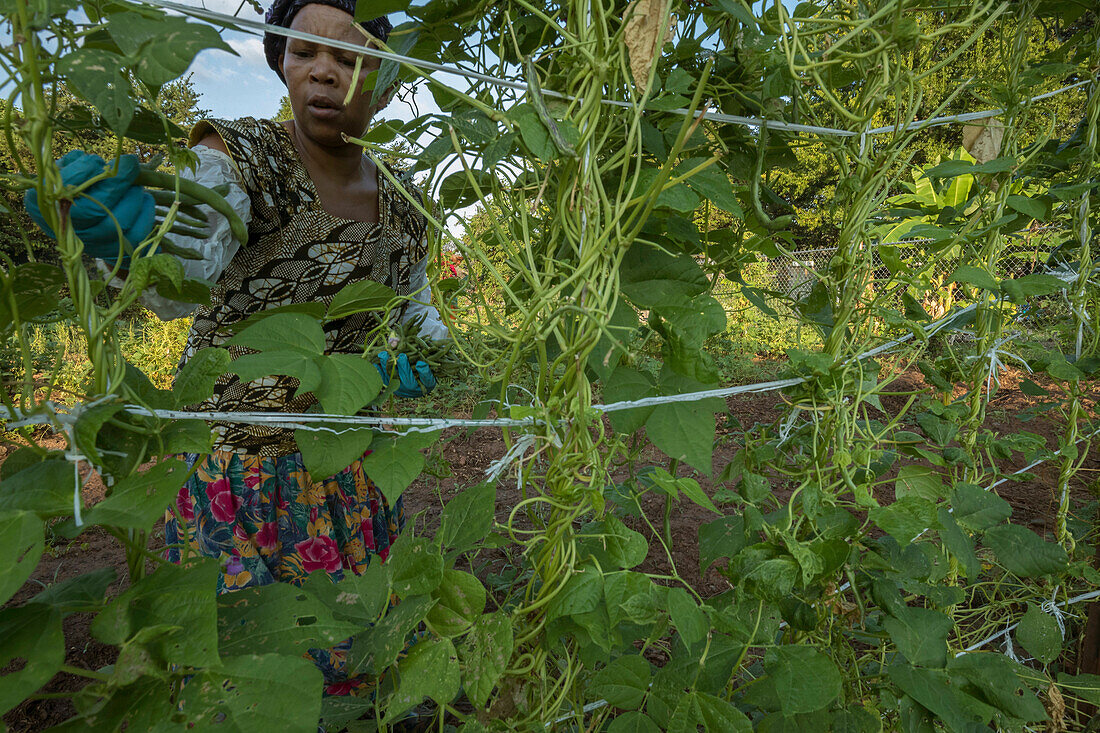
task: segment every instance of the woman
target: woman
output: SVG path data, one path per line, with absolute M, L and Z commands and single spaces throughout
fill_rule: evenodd
M 206 209 L 212 235 L 203 239 L 174 238 L 176 244 L 201 252 L 202 260 L 182 261 L 189 276 L 212 280 L 211 305 L 198 308 L 187 342 L 184 361 L 203 348 L 223 345 L 226 327 L 260 311 L 290 303 L 327 302 L 348 283 L 363 279 L 375 280 L 416 301 L 407 305 L 402 318 L 426 317 L 421 332 L 439 339 L 448 335 L 430 301 L 426 277 L 425 220 L 345 135 L 361 137 L 374 115 L 388 103 L 390 89 L 378 95 L 351 87 L 380 66 L 377 59 L 365 56 L 359 76 L 355 76 L 357 54 L 327 45 L 267 34 L 264 40 L 267 61 L 287 86 L 295 119 L 283 123 L 252 119 L 201 121 L 190 136 L 200 166 L 190 177 L 207 186 L 230 183 L 227 199 L 248 225 L 249 242 L 234 242 L 225 218 Z M 338 580 L 346 570 L 360 574 L 375 555 L 384 560 L 403 523 L 401 502 L 391 507 L 357 461 L 339 474 L 315 482 L 308 476 L 290 429 L 217 423 L 214 453 L 185 457 L 196 470 L 176 499 L 180 522 L 170 512 L 165 528 L 169 559 L 178 563 L 187 550 L 222 560 L 219 593 L 274 582 L 302 583 L 312 571 L 323 570 Z M 234 373 L 219 377 L 213 395 L 193 410 L 303 412 L 315 402 L 311 394 L 295 395 L 296 379 L 272 376 L 243 384 Z M 267 22 L 339 41 L 365 44 L 363 34 L 353 26 L 354 0 L 274 0 Z M 362 313 L 324 324 L 329 352 L 361 353 L 366 336 L 377 326 L 376 314 Z M 365 689 L 365 680 L 349 679 L 344 668 L 347 642 L 332 649 L 309 651 L 325 676 L 327 694 L 351 694 Z M 416 395 L 435 386 L 427 365 L 417 365 L 423 386 L 406 369 L 399 394 Z M 164 319 L 183 316 L 191 307 L 150 294 L 145 301 Z M 384 17 L 363 24 L 367 32 L 385 42 L 391 27 Z M 141 195 L 119 195 L 127 204 L 137 218 L 146 214 Z M 118 251 L 118 237 L 112 234 L 101 252 Z M 67 170 L 88 166 L 87 155 Z M 231 346 L 234 359 L 243 351 Z

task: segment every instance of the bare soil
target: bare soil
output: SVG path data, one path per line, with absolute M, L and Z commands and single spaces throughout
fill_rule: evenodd
M 404 495 L 412 532 L 431 535 L 439 525 L 442 507 L 461 490 L 484 479 L 486 467 L 507 451 L 501 434 L 485 429 L 469 436 L 458 430 L 447 435 L 429 454 L 426 470 Z M 94 527 L 73 541 L 59 539 L 49 547 L 31 578 L 7 605 L 21 605 L 46 586 L 108 565 L 116 570 L 117 578 L 110 591 L 113 596 L 126 588 L 126 562 L 119 543 L 103 530 Z M 1018 386 L 1026 375 L 1008 368 L 1001 375 L 1001 388 L 989 407 L 986 426 L 1001 433 L 1032 432 L 1044 437 L 1049 448 L 1056 449 L 1064 428 L 1055 413 L 1044 413 L 1024 423 L 1019 416 L 1037 405 L 1037 400 L 1024 394 Z M 697 534 L 699 526 L 715 519 L 717 515 L 683 500 L 675 505 L 671 516 L 672 558 L 680 575 L 707 597 L 730 587 L 716 569 L 700 574 Z M 995 490 L 1014 507 L 1013 521 L 1041 533 L 1052 530 L 1057 506 L 1057 466 L 1048 462 L 1033 470 L 1026 480 L 1004 482 Z M 90 633 L 91 616 L 76 613 L 65 620 L 66 664 L 92 671 L 113 663 L 116 649 L 95 640 Z M 65 698 L 27 701 L 2 718 L 11 731 L 39 731 L 61 722 L 75 713 Z M 775 393 L 738 395 L 727 400 L 730 411 L 744 427 L 774 421 L 781 411 Z M 1094 450 L 1087 458 L 1072 487 L 1072 497 L 1078 506 L 1088 501 L 1100 466 L 1100 453 Z M 669 573 L 669 560 L 643 520 L 627 518 L 628 525 L 648 536 L 651 552 L 639 570 L 661 574 Z M 715 477 L 740 449 L 735 439 L 739 431 L 720 422 L 713 464 Z M 497 520 L 502 523 L 521 498 L 514 483 L 504 479 L 497 487 Z M 664 498 L 651 494 L 642 498 L 642 507 L 654 527 L 661 530 Z M 56 676 L 41 692 L 75 691 L 87 680 L 63 673 Z M 508 562 L 503 553 L 488 554 L 474 564 L 479 573 L 501 570 Z M 908 372 L 896 382 L 898 391 L 924 389 L 923 379 L 918 372 Z M 84 489 L 85 502 L 92 504 L 103 498 L 103 483 L 91 475 Z M 684 468 L 680 475 L 693 475 L 712 496 L 718 487 L 713 481 Z M 1005 473 L 1025 467 L 1018 453 L 999 464 Z M 642 459 L 658 466 L 668 462 L 651 447 Z M 903 398 L 885 397 L 883 403 L 887 410 L 899 409 Z M 51 447 L 63 447 L 63 438 L 47 435 L 42 442 Z M 153 543 L 163 543 L 163 527 L 159 522 L 153 533 Z M 893 500 L 888 491 L 879 501 Z M 7 455 L 0 446 L 0 464 Z

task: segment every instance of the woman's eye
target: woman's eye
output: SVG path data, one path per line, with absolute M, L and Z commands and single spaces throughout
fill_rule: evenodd
M 344 58 L 340 60 L 341 64 L 347 67 L 354 68 L 355 64 L 355 60 L 353 59 Z

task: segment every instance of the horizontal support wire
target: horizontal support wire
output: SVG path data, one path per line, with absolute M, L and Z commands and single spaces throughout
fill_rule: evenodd
M 268 33 L 321 44 L 359 54 L 406 64 L 423 71 L 432 71 L 460 76 L 504 88 L 527 92 L 530 86 L 524 82 L 497 77 L 461 67 L 442 64 L 321 36 L 209 10 L 205 8 L 188 6 L 169 0 L 137 0 L 141 3 L 174 11 L 241 31 L 247 30 L 256 33 Z M 673 114 L 709 120 L 720 123 L 757 128 L 763 126 L 771 130 L 843 137 L 852 137 L 914 130 L 958 122 L 963 122 L 991 117 L 1003 113 L 1004 109 L 993 109 L 916 121 L 903 125 L 887 126 L 859 132 L 843 129 L 801 124 L 701 110 L 693 112 L 683 108 L 668 111 Z M 1029 98 L 1028 103 L 1033 103 L 1080 87 L 1090 82 L 1083 81 Z M 581 102 L 580 98 L 547 89 L 541 89 L 543 95 L 571 102 Z M 632 103 L 620 100 L 602 99 L 603 104 L 628 108 L 634 107 Z

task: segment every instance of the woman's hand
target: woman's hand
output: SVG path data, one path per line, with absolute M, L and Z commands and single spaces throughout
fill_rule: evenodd
M 396 358 L 396 371 L 400 383 L 394 394 L 400 397 L 409 398 L 424 396 L 434 389 L 437 382 L 428 364 L 424 361 L 418 361 L 415 366 L 411 365 L 407 354 L 399 353 Z M 389 365 L 390 355 L 388 351 L 380 351 L 379 356 L 379 362 L 376 366 L 381 374 L 384 383 L 387 387 L 390 382 Z
M 155 202 L 153 196 L 135 182 L 141 170 L 137 158 L 132 155 L 124 155 L 119 159 L 117 173 L 98 181 L 79 194 L 69 210 L 69 219 L 87 254 L 113 264 L 122 256 L 125 264 L 129 256 L 125 252 L 146 238 L 152 230 L 155 222 Z M 108 170 L 107 163 L 99 156 L 75 149 L 57 161 L 64 184 L 68 186 L 80 185 Z M 29 189 L 25 196 L 25 206 L 32 219 L 52 238 L 57 236 L 46 223 L 38 206 L 37 190 Z M 125 240 L 120 242 L 119 232 Z

